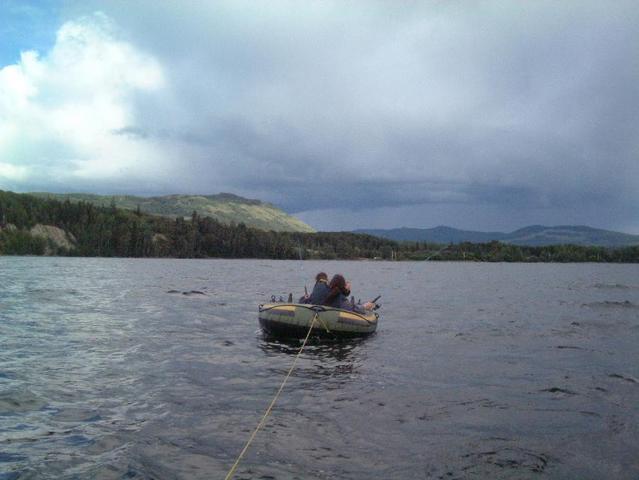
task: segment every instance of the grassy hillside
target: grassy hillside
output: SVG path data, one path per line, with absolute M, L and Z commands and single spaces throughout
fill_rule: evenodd
M 313 228 L 296 218 L 289 215 L 272 205 L 258 200 L 246 199 L 232 194 L 224 193 L 213 195 L 173 195 L 154 197 L 96 195 L 92 194 L 57 194 L 42 192 L 30 193 L 36 197 L 63 200 L 69 199 L 72 203 L 82 201 L 92 203 L 97 206 L 109 206 L 113 203 L 118 208 L 135 210 L 139 207 L 142 212 L 150 214 L 171 217 L 190 217 L 194 209 L 201 216 L 208 216 L 224 224 L 243 223 L 248 226 L 265 230 L 300 232 L 314 232 Z
M 554 244 L 592 245 L 610 247 L 615 247 L 639 245 L 639 235 L 635 235 L 583 226 L 556 226 L 552 227 L 540 226 L 530 226 L 515 231 L 506 235 L 501 241 L 518 245 L 540 246 Z
M 267 231 L 240 225 L 225 225 L 212 218 L 196 215 L 186 220 L 181 217 L 173 218 L 82 202 L 63 201 L 0 190 L 0 255 L 60 255 L 114 257 L 228 258 L 317 259 L 350 259 L 382 257 L 398 247 L 395 242 L 374 237 L 349 233 L 312 233 Z
M 375 229 L 356 230 L 357 233 L 364 233 L 398 241 L 414 241 L 446 244 L 451 243 L 456 244 L 465 242 L 481 243 L 495 241 L 522 246 L 541 246 L 567 244 L 587 246 L 619 247 L 639 245 L 639 235 L 635 235 L 583 226 L 529 226 L 510 233 L 496 232 L 481 232 L 460 230 L 442 226 L 428 229 L 408 228 L 402 228 L 385 230 Z

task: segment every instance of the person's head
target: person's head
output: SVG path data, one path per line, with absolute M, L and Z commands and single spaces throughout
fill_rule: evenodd
M 346 282 L 344 276 L 343 276 L 339 274 L 335 274 L 331 280 L 329 286 L 329 288 L 334 289 L 338 289 L 341 291 L 346 291 Z
M 348 290 L 346 281 L 344 277 L 339 274 L 335 274 L 332 278 L 329 284 L 329 292 L 324 302 L 325 305 L 331 305 L 331 302 L 341 294 L 344 295 L 349 295 L 350 291 Z
M 316 282 L 321 282 L 328 283 L 328 277 L 326 273 L 324 272 L 319 272 L 316 276 L 315 278 Z

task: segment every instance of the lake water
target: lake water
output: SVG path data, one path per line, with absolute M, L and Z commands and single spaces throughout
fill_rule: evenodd
M 234 476 L 239 479 L 606 478 L 639 479 L 639 265 L 572 264 L 516 264 L 269 261 L 259 260 L 157 260 L 0 257 L 0 480 L 31 478 L 72 479 L 201 479 L 224 478 L 294 360 L 299 343 L 266 339 L 258 329 L 257 306 L 273 295 L 301 294 L 317 271 L 340 272 L 352 279 L 354 295 L 365 300 L 382 294 L 378 333 L 362 340 L 313 342 L 303 353 L 266 426 L 258 434 Z

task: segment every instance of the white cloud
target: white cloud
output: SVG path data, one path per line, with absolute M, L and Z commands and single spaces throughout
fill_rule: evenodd
M 137 137 L 118 135 L 118 131 L 131 127 L 136 121 L 136 96 L 142 94 L 159 95 L 165 87 L 165 77 L 162 67 L 154 57 L 117 38 L 116 30 L 107 17 L 99 14 L 66 23 L 57 31 L 56 41 L 51 51 L 42 56 L 35 52 L 23 52 L 19 63 L 0 68 L 0 176 L 0 189 L 11 179 L 13 185 L 65 184 L 82 187 L 129 176 L 140 179 L 152 171 L 163 173 L 162 164 L 169 158 L 160 146 Z
M 208 193 L 228 191 L 277 203 L 290 211 L 323 209 L 316 218 L 336 217 L 346 228 L 350 211 L 357 222 L 363 207 L 378 209 L 375 220 L 393 226 L 400 215 L 413 216 L 415 224 L 450 223 L 441 212 L 467 222 L 506 218 L 515 227 L 526 221 L 544 222 L 550 211 L 562 213 L 553 221 L 597 224 L 604 214 L 612 226 L 636 217 L 629 207 L 637 203 L 639 171 L 637 159 L 639 76 L 637 57 L 639 7 L 630 0 L 621 0 L 613 6 L 592 0 L 559 6 L 550 0 L 519 5 L 490 0 L 469 7 L 463 2 L 417 2 L 398 7 L 382 2 L 215 1 L 182 3 L 141 0 L 126 3 L 100 0 L 69 0 L 65 14 L 72 18 L 97 10 L 105 12 L 64 23 L 50 52 L 25 52 L 20 62 L 0 70 L 0 175 L 0 188 L 7 184 L 23 190 L 38 185 L 51 190 L 87 190 L 104 193 Z M 465 213 L 476 204 L 485 209 L 468 218 Z M 343 208 L 343 216 L 328 213 Z
M 0 162 L 0 178 L 5 177 L 11 180 L 22 180 L 26 178 L 29 172 L 28 168 Z

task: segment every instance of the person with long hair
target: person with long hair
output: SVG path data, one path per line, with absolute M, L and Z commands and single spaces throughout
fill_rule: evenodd
M 344 276 L 340 274 L 335 274 L 328 285 L 329 291 L 327 296 L 324 301 L 323 305 L 329 306 L 346 310 L 356 311 L 360 313 L 373 309 L 375 305 L 371 302 L 368 302 L 362 305 L 354 305 L 348 298 L 351 293 L 351 284 L 345 280 Z

